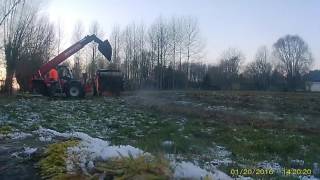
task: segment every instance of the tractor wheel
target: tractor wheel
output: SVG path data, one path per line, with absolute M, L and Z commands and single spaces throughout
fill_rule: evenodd
M 66 94 L 67 94 L 68 97 L 76 98 L 81 97 L 85 96 L 84 95 L 83 89 L 82 89 L 81 85 L 77 84 L 71 84 L 67 90 Z

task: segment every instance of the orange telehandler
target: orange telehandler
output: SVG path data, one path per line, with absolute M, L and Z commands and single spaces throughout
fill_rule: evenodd
M 95 77 L 89 80 L 87 79 L 86 74 L 82 80 L 78 80 L 74 79 L 70 70 L 65 66 L 58 65 L 66 60 L 66 59 L 80 50 L 89 43 L 93 41 L 98 44 L 98 49 L 110 62 L 112 54 L 112 48 L 108 40 L 104 41 L 101 40 L 94 35 L 89 35 L 91 36 L 87 36 L 78 42 L 74 44 L 46 63 L 42 65 L 36 73 L 32 77 L 30 85 L 30 89 L 34 92 L 39 93 L 46 96 L 54 96 L 58 92 L 65 94 L 68 97 L 84 97 L 86 93 L 93 92 L 94 95 L 100 95 L 105 93 L 103 92 L 108 92 L 108 94 L 112 94 L 119 95 L 123 88 L 123 80 L 121 72 L 118 70 L 113 70 L 101 69 L 97 71 Z M 53 81 L 48 77 L 48 73 L 52 68 L 56 68 L 58 72 L 58 77 L 59 77 L 57 81 Z

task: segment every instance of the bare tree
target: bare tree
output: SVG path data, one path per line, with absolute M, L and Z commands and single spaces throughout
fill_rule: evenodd
M 146 79 L 145 75 L 148 74 L 148 63 L 147 63 L 145 47 L 146 47 L 145 36 L 145 28 L 143 24 L 137 25 L 134 23 L 125 27 L 125 28 L 122 34 L 122 38 L 123 49 L 122 47 L 124 63 L 123 64 L 123 68 L 125 73 L 125 77 L 128 83 L 127 86 L 130 86 L 130 88 L 136 88 L 140 87 L 143 80 Z
M 120 45 L 121 39 L 120 41 L 121 35 L 120 27 L 119 25 L 115 25 L 112 30 L 110 38 L 111 44 L 113 50 L 112 57 L 112 62 L 113 62 L 116 69 L 119 69 L 120 67 L 120 51 L 121 43 Z
M 5 90 L 8 94 L 12 93 L 13 78 L 16 77 L 16 78 L 21 90 L 28 90 L 29 81 L 32 75 L 40 66 L 43 62 L 48 61 L 52 51 L 53 43 L 55 43 L 55 36 L 53 26 L 46 17 L 39 16 L 38 12 L 41 6 L 40 6 L 38 1 L 26 1 L 23 0 L 19 1 L 6 1 L 7 3 L 16 5 L 9 14 L 3 21 L 3 26 L 1 26 L 3 35 L 2 40 L 4 47 L 6 71 Z
M 101 66 L 101 65 L 105 66 L 104 58 L 98 53 L 98 45 L 94 43 L 93 43 L 89 45 L 89 47 L 91 50 L 89 51 L 90 61 L 88 66 L 88 70 L 87 70 L 89 77 L 90 78 L 94 77 L 95 73 L 98 68 L 102 68 L 104 67 L 98 67 L 99 64 Z M 93 22 L 89 28 L 89 33 L 97 35 L 100 38 L 102 38 L 103 34 L 103 32 L 98 22 Z M 100 63 L 98 64 L 98 60 Z
M 174 90 L 175 86 L 175 75 L 174 71 L 176 70 L 176 58 L 178 46 L 182 39 L 181 40 L 180 36 L 182 33 L 181 29 L 179 29 L 179 22 L 181 22 L 178 18 L 174 17 L 173 17 L 169 23 L 169 38 L 170 54 L 172 58 L 170 65 L 171 66 L 173 71 L 172 76 L 172 87 Z
M 312 56 L 307 44 L 302 38 L 297 35 L 287 35 L 283 37 L 277 40 L 277 41 L 274 45 L 274 52 L 279 61 L 279 64 L 287 80 L 288 86 L 289 88 L 293 90 L 297 87 L 298 83 L 299 82 L 302 75 L 309 70 L 309 68 L 313 61 Z
M 177 21 L 177 34 L 176 38 L 177 44 L 177 51 L 179 58 L 178 56 L 179 60 L 179 68 L 178 68 L 180 72 L 182 69 L 182 63 L 183 57 L 185 53 L 183 52 L 185 51 L 184 48 L 186 36 L 184 25 L 184 18 L 178 18 Z
M 48 18 L 44 17 L 38 19 L 31 24 L 27 31 L 27 35 L 24 40 L 21 50 L 17 53 L 19 54 L 15 73 L 16 78 L 21 90 L 25 91 L 29 89 L 29 82 L 32 76 L 39 68 L 44 62 L 48 61 L 51 56 L 54 49 L 55 41 L 55 35 L 54 28 L 53 24 L 49 23 Z
M 159 66 L 160 62 L 157 55 L 158 49 L 158 41 L 156 33 L 157 31 L 157 27 L 153 24 L 148 28 L 147 39 L 148 44 L 149 48 L 150 56 L 150 68 L 149 66 L 150 75 L 151 77 L 149 78 L 152 83 L 153 81 L 154 86 L 158 87 L 158 74 L 155 69 Z M 157 81 L 157 85 L 156 83 Z
M 190 78 L 190 65 L 192 58 L 198 58 L 203 48 L 203 44 L 201 40 L 199 35 L 200 31 L 198 21 L 197 19 L 192 17 L 187 17 L 189 18 L 185 18 L 183 27 L 185 28 L 185 42 L 184 40 L 186 51 L 186 61 L 188 65 L 187 72 L 188 78 Z
M 272 65 L 270 62 L 270 57 L 269 52 L 266 46 L 261 46 L 258 50 L 256 54 L 255 59 L 254 61 L 247 65 L 245 72 L 245 73 L 248 77 L 254 84 L 256 89 L 265 90 L 269 87 L 272 70 Z
M 206 64 L 199 62 L 197 63 L 191 63 L 190 66 L 190 78 L 191 84 L 192 82 L 195 86 L 199 86 L 199 84 L 203 79 L 205 75 L 206 71 Z
M 61 25 L 61 19 L 59 19 L 56 26 L 57 30 L 57 54 L 58 54 L 60 53 L 61 47 L 63 36 L 63 31 Z
M 9 15 L 14 12 L 15 9 L 19 4 L 25 2 L 22 0 L 1 0 L 0 2 L 2 6 L 0 10 L 1 15 L 0 18 L 0 26 L 1 26 Z
M 82 62 L 83 58 L 82 55 L 82 51 L 78 51 L 74 56 L 73 69 L 73 75 L 75 79 L 80 79 L 82 70 Z M 80 22 L 80 21 L 76 23 L 73 31 L 72 40 L 73 43 L 80 41 L 83 37 L 84 32 L 84 28 L 82 22 Z
M 219 64 L 219 70 L 222 76 L 221 77 L 221 83 L 224 88 L 228 88 L 229 89 L 231 88 L 233 83 L 235 83 L 238 79 L 238 77 L 242 61 L 244 60 L 244 57 L 241 51 L 238 50 L 233 48 L 231 48 L 223 52 L 222 57 Z
M 16 6 L 15 10 L 4 20 L 3 25 L 3 30 L 4 34 L 3 41 L 5 53 L 6 67 L 6 77 L 4 91 L 11 95 L 12 91 L 12 86 L 13 80 L 17 65 L 17 62 L 19 58 L 19 53 L 23 48 L 23 43 L 25 39 L 29 36 L 28 30 L 34 21 L 38 8 L 34 4 L 30 3 L 21 3 Z
M 154 39 L 154 44 L 156 49 L 155 52 L 157 64 L 155 68 L 155 75 L 157 83 L 157 87 L 162 90 L 164 78 L 164 68 L 166 67 L 167 63 L 169 44 L 169 30 L 166 20 L 161 17 L 159 17 L 155 22 L 155 23 L 151 25 L 150 29 L 154 34 L 153 41 Z
M 130 78 L 130 64 L 132 48 L 131 49 L 132 45 L 131 40 L 132 39 L 131 32 L 130 28 L 127 25 L 124 30 L 122 34 L 123 50 L 124 58 L 123 56 L 124 62 L 124 68 L 125 78 L 127 82 Z

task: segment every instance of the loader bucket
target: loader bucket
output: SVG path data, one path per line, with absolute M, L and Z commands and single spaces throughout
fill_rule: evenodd
M 112 48 L 108 40 L 106 40 L 104 41 L 99 43 L 98 48 L 99 51 L 110 61 L 111 61 L 112 53 Z

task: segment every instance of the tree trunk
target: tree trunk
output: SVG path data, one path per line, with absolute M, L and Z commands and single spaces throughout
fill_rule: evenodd
M 173 68 L 172 73 L 172 89 L 175 89 L 175 65 L 176 61 L 175 63 L 176 55 L 176 45 L 174 42 L 173 53 L 173 63 L 172 67 L 173 65 L 172 70 Z
M 8 95 L 12 95 L 13 93 L 13 83 L 14 71 L 11 70 L 7 68 L 6 70 L 7 70 L 4 89 L 4 92 L 8 94 Z

